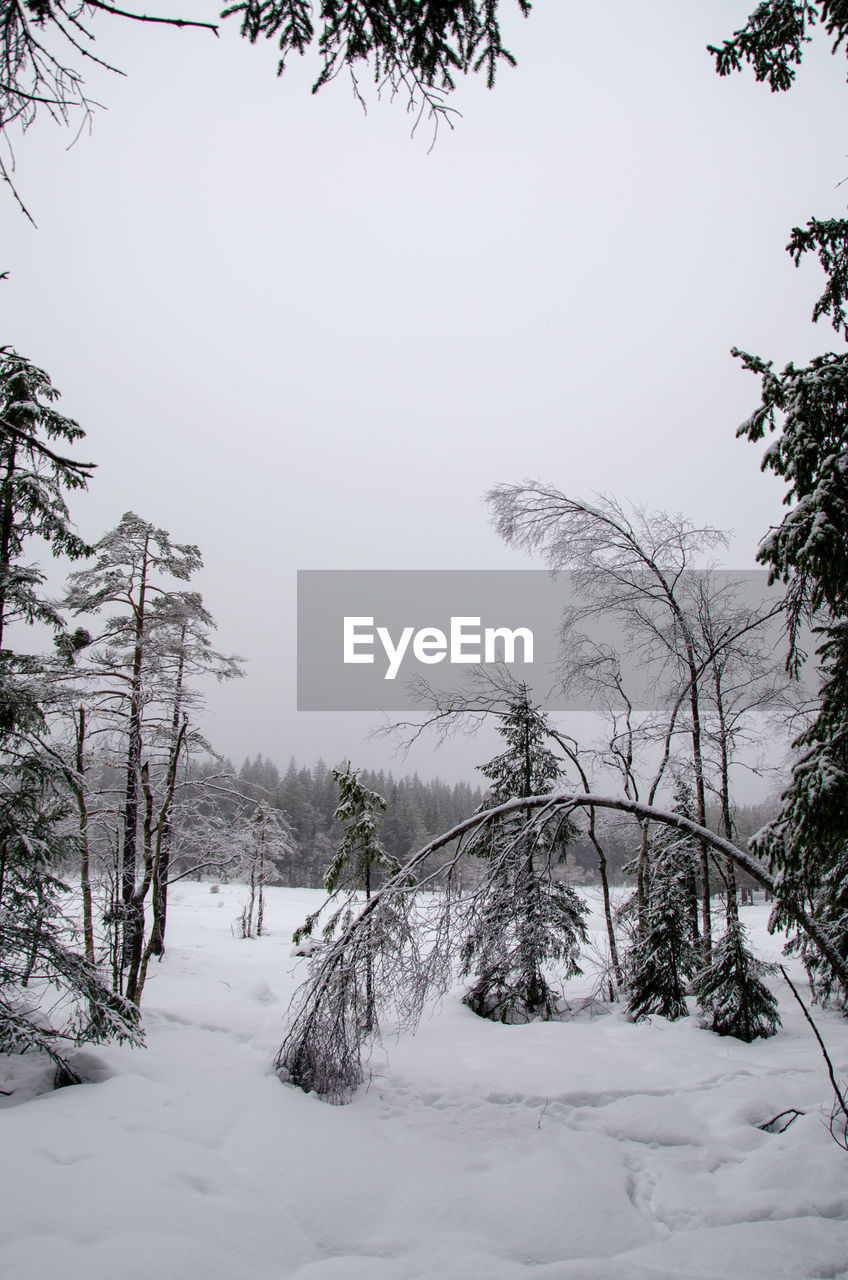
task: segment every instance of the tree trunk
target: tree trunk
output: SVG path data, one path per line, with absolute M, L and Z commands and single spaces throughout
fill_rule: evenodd
M 85 788 L 85 768 L 84 747 L 86 728 L 85 707 L 80 705 L 76 730 L 77 749 L 76 756 L 77 783 L 74 788 L 78 808 L 81 864 L 80 871 L 81 893 L 82 897 L 84 945 L 86 958 L 93 964 L 95 960 L 92 893 L 90 875 L 90 853 L 88 827 L 88 815 Z
M 2 650 L 4 634 L 8 575 L 11 562 L 11 541 L 14 519 L 14 506 L 12 488 L 12 480 L 15 472 L 16 456 L 16 446 L 14 440 L 8 446 L 6 466 L 2 494 L 2 516 L 0 516 L 0 650 Z
M 130 709 L 125 787 L 124 821 L 121 872 L 121 897 L 124 910 L 123 937 L 120 966 L 121 974 L 133 963 L 133 952 L 142 945 L 139 929 L 143 930 L 143 917 L 140 922 L 136 901 L 136 860 L 138 815 L 139 805 L 138 796 L 142 749 L 141 718 L 142 675 L 144 658 L 144 632 L 149 538 L 148 534 L 144 543 L 138 598 L 135 608 L 135 641 L 131 682 Z
M 706 827 L 706 804 L 703 762 L 701 747 L 701 728 L 698 689 L 698 673 L 692 649 L 687 644 L 687 651 L 690 679 L 689 701 L 692 721 L 691 734 L 695 786 L 697 821 L 699 826 Z M 712 947 L 709 851 L 705 842 L 700 840 L 700 858 L 702 909 L 701 936 L 703 960 L 709 962 Z
M 733 823 L 730 806 L 728 733 L 725 718 L 720 667 L 713 661 L 713 672 L 719 730 L 720 760 L 720 794 L 724 835 L 729 842 L 734 840 Z M 728 922 L 738 922 L 738 907 L 735 869 L 732 859 L 726 858 L 727 893 L 726 912 Z
M 171 848 L 171 820 L 169 808 L 162 834 L 160 853 L 153 885 L 154 912 L 153 955 L 160 956 L 164 954 L 167 913 L 168 879 Z M 172 756 L 178 764 L 179 750 L 183 735 L 180 726 L 183 698 L 185 662 L 185 639 L 188 625 L 184 622 L 181 633 L 180 647 L 172 720 Z
M 598 856 L 599 872 L 601 881 L 605 920 L 612 967 L 615 978 L 616 989 L 620 990 L 623 986 L 623 976 L 620 966 L 613 922 L 610 893 L 607 872 L 607 861 L 602 847 L 596 836 L 594 811 L 590 811 L 588 834 Z

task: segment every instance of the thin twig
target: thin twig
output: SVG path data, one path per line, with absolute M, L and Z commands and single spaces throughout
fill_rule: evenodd
M 779 969 L 793 994 L 812 1030 L 819 1044 L 826 1063 L 832 1088 L 840 1109 L 846 1118 L 846 1134 L 848 1138 L 848 1107 L 845 1095 L 838 1085 L 832 1061 L 819 1031 L 808 1010 L 783 965 L 778 965 Z

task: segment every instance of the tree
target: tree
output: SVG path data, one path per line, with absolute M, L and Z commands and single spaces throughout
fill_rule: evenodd
M 577 834 L 569 818 L 540 830 L 532 821 L 532 815 L 519 811 L 497 823 L 487 824 L 466 851 L 489 862 L 485 883 L 478 892 L 479 905 L 471 929 L 462 946 L 462 973 L 476 976 L 464 1002 L 475 1012 L 496 1021 L 517 1022 L 539 1017 L 548 1020 L 556 1016 L 561 995 L 550 986 L 545 971 L 552 962 L 561 965 L 564 979 L 579 974 L 579 944 L 586 940 L 585 905 L 568 885 L 553 879 L 554 864 L 564 861 L 566 850 Z M 492 784 L 482 806 L 488 808 L 511 799 L 550 792 L 562 774 L 561 765 L 547 745 L 551 733 L 543 714 L 530 701 L 526 685 L 519 686 L 498 728 L 507 750 L 480 768 Z
M 400 870 L 400 864 L 385 848 L 378 831 L 378 816 L 386 811 L 386 802 L 382 796 L 363 785 L 349 761 L 344 768 L 332 770 L 332 776 L 338 787 L 338 801 L 333 820 L 342 826 L 342 836 L 323 878 L 329 901 L 311 915 L 303 925 L 294 932 L 293 941 L 297 944 L 310 935 L 318 919 L 328 904 L 341 895 L 342 902 L 329 915 L 322 931 L 327 942 L 336 930 L 346 931 L 353 919 L 357 893 L 363 892 L 366 903 L 370 901 L 375 873 L 393 876 Z M 383 920 L 383 930 L 378 934 L 370 924 L 363 939 L 364 983 L 360 1014 L 365 1028 L 370 1031 L 376 1021 L 376 1005 L 374 993 L 374 954 L 395 946 L 395 931 L 402 926 L 402 918 L 388 915 Z
M 687 983 L 697 969 L 698 957 L 693 944 L 684 883 L 668 847 L 655 860 L 643 925 L 627 958 L 630 1011 L 637 1020 L 655 1013 L 673 1021 L 687 1015 L 686 992 Z
M 687 1015 L 686 994 L 688 983 L 699 966 L 700 937 L 698 925 L 696 868 L 699 854 L 698 842 L 671 827 L 661 826 L 651 841 L 651 867 L 644 890 L 645 903 L 627 962 L 630 1011 L 637 1019 L 655 1013 L 673 1020 Z M 691 788 L 683 774 L 678 772 L 675 778 L 672 812 L 690 821 L 694 821 L 694 801 Z
M 817 24 L 822 25 L 829 36 L 834 37 L 833 52 L 844 42 L 848 33 L 848 14 L 841 0 L 805 0 L 804 4 L 793 0 L 760 0 L 743 27 L 721 45 L 707 47 L 714 57 L 718 73 L 723 76 L 742 69 L 744 63 L 752 66 L 757 80 L 767 82 L 773 92 L 787 90 L 793 84 L 797 68 L 802 60 L 803 48 L 812 38 L 810 33 Z
M 24 545 L 34 536 L 47 543 L 54 556 L 64 555 L 73 560 L 86 556 L 91 551 L 73 529 L 63 491 L 84 488 L 92 468 L 57 453 L 51 446 L 55 440 L 71 445 L 85 434 L 77 423 L 52 408 L 59 395 L 46 373 L 8 347 L 0 348 L 0 539 L 0 648 L 2 652 L 7 625 L 15 620 L 28 624 L 40 622 L 59 630 L 64 626 L 56 608 L 39 590 L 45 577 L 37 567 L 23 564 Z
M 73 845 L 65 833 L 67 770 L 47 744 L 43 660 L 19 656 L 5 646 L 0 651 L 0 1052 L 44 1051 L 56 1062 L 59 1083 L 78 1080 L 64 1045 L 113 1037 L 139 1042 L 137 1016 L 129 1004 L 107 988 L 91 959 L 78 954 L 71 945 L 73 929 L 61 906 L 67 888 L 56 872 L 73 857 Z M 59 630 L 63 623 L 57 609 L 41 592 L 43 573 L 23 560 L 30 538 L 39 537 L 55 555 L 84 556 L 88 550 L 71 525 L 65 492 L 85 486 L 88 467 L 56 453 L 51 444 L 57 440 L 72 443 L 84 435 L 80 427 L 51 407 L 58 394 L 45 373 L 6 347 L 0 357 L 0 641 L 8 646 L 7 625 L 12 620 L 26 623 L 43 622 Z
M 719 1035 L 731 1035 L 746 1042 L 774 1035 L 781 1024 L 777 1008 L 777 1000 L 762 979 L 769 966 L 755 959 L 748 948 L 744 928 L 735 912 L 728 912 L 726 931 L 716 945 L 710 962 L 697 975 L 693 984 L 693 990 L 700 1008 L 708 1017 L 710 1028 Z
M 121 942 L 118 969 L 119 986 L 134 988 L 141 962 L 144 933 L 144 902 L 154 871 L 149 825 L 154 821 L 149 767 L 145 778 L 142 773 L 145 717 L 153 700 L 154 675 L 161 666 L 161 629 L 174 622 L 171 611 L 176 603 L 179 616 L 185 621 L 188 595 L 170 596 L 161 578 L 187 581 L 203 563 L 197 546 L 172 543 L 170 535 L 129 511 L 97 544 L 94 565 L 71 575 L 67 604 L 77 614 L 97 614 L 106 604 L 128 608 L 128 613 L 111 616 L 99 640 L 98 667 L 112 681 L 112 703 L 119 713 L 125 749 L 120 865 L 120 908 Z M 179 753 L 185 734 L 180 718 L 181 683 L 173 691 L 178 721 L 176 739 L 172 735 L 169 765 L 166 772 L 166 791 L 172 798 Z M 167 807 L 158 814 L 157 850 L 161 853 L 163 828 L 167 825 Z M 143 829 L 145 838 L 143 874 L 138 878 L 138 848 Z M 159 628 L 160 648 L 158 652 L 152 638 Z M 182 680 L 179 656 L 176 671 Z M 181 631 L 184 643 L 188 632 Z
M 848 955 L 848 927 L 842 906 L 848 827 L 848 581 L 844 552 L 848 529 L 848 440 L 846 436 L 848 356 L 828 351 L 800 369 L 791 362 L 777 375 L 772 362 L 733 348 L 745 368 L 761 377 L 761 403 L 736 433 L 756 442 L 774 433 L 761 465 L 786 481 L 786 517 L 763 539 L 757 558 L 769 568 L 771 580 L 787 584 L 785 605 L 790 643 L 789 667 L 796 672 L 804 658 L 797 645 L 799 627 L 807 619 L 818 638 L 817 655 L 822 683 L 815 714 L 794 745 L 798 753 L 778 817 L 761 832 L 756 845 L 784 885 L 826 920 L 831 941 L 842 957 Z M 833 41 L 832 52 L 848 44 L 848 8 L 837 0 L 801 4 L 785 0 L 762 0 L 742 28 L 720 47 L 711 47 L 719 74 L 726 75 L 750 64 L 757 78 L 778 92 L 790 89 L 814 25 L 821 24 Z M 787 249 L 797 266 L 805 254 L 815 253 L 826 275 L 825 289 L 813 307 L 813 322 L 825 317 L 843 338 L 848 336 L 848 219 L 810 219 L 805 228 L 793 227 Z M 831 990 L 836 974 L 815 958 L 815 977 L 821 991 Z M 782 899 L 775 913 L 774 924 L 791 923 Z M 799 936 L 794 941 L 807 950 Z
M 293 1004 L 289 1025 L 275 1063 L 282 1078 L 338 1102 L 346 1101 L 363 1079 L 362 1054 L 375 1030 L 366 1031 L 357 1015 L 362 969 L 363 941 L 383 913 L 409 909 L 410 886 L 438 852 L 444 860 L 439 872 L 445 884 L 464 855 L 463 838 L 486 825 L 521 811 L 536 811 L 540 826 L 561 820 L 577 808 L 594 807 L 629 813 L 641 819 L 667 826 L 733 859 L 737 865 L 770 892 L 780 896 L 799 925 L 830 962 L 843 982 L 848 982 L 848 965 L 801 903 L 783 891 L 757 857 L 685 817 L 625 797 L 561 792 L 539 796 L 518 797 L 464 820 L 425 845 L 368 901 L 342 935 L 314 957 L 306 980 Z M 434 926 L 429 930 L 408 930 L 381 984 L 376 1004 L 389 998 L 401 1015 L 403 1026 L 414 1027 L 429 996 L 443 994 L 453 982 L 453 969 L 444 956 L 452 954 L 455 938 L 455 901 L 448 892 L 439 902 Z M 432 877 L 419 879 L 418 890 L 427 885 Z
M 698 825 L 706 826 L 706 790 L 703 749 L 701 664 L 693 620 L 686 610 L 681 597 L 684 575 L 707 551 L 726 542 L 726 535 L 711 527 L 697 528 L 682 518 L 622 506 L 617 500 L 601 496 L 594 504 L 568 497 L 551 486 L 530 482 L 522 485 L 498 485 L 487 496 L 497 531 L 510 546 L 540 551 L 552 570 L 571 568 L 577 592 L 588 602 L 573 612 L 571 626 L 599 613 L 616 619 L 642 657 L 672 671 L 676 686 L 675 713 L 685 698 Z M 711 934 L 709 860 L 706 846 L 701 846 L 702 938 L 705 955 L 709 954 Z
M 198 592 L 170 592 L 154 601 L 151 613 L 150 656 L 155 665 L 157 689 L 163 712 L 161 724 L 154 726 L 152 746 L 164 751 L 167 774 L 176 773 L 181 751 L 192 745 L 208 750 L 208 745 L 195 730 L 189 731 L 189 713 L 202 702 L 202 694 L 190 684 L 191 678 L 213 676 L 217 682 L 243 677 L 242 659 L 236 655 L 224 655 L 212 648 L 211 633 L 217 626 Z M 152 953 L 160 957 L 164 953 L 167 915 L 167 896 L 171 841 L 171 811 L 169 805 L 162 814 L 162 830 L 152 876 L 153 925 L 151 935 Z
M 238 920 L 242 938 L 259 938 L 264 932 L 265 888 L 269 882 L 278 881 L 277 860 L 291 852 L 291 832 L 282 814 L 260 803 L 249 816 L 231 824 L 230 833 L 231 847 L 236 856 L 229 873 L 238 876 L 247 876 L 249 887 L 249 898 Z
M 290 54 L 304 55 L 314 46 L 320 65 L 313 93 L 347 69 L 360 100 L 357 74 L 361 67 L 371 76 L 378 90 L 404 94 L 408 111 L 429 115 L 436 125 L 450 113 L 444 101 L 461 75 L 482 72 L 492 88 L 499 64 L 515 65 L 515 59 L 502 42 L 498 0 L 447 0 L 437 5 L 408 0 L 354 0 L 342 6 L 323 0 L 315 16 L 312 0 L 241 0 L 224 8 L 221 17 L 238 16 L 242 35 L 253 44 L 262 39 L 276 40 L 280 51 L 277 72 L 283 74 Z M 86 61 L 117 73 L 118 68 L 92 51 L 97 18 L 109 17 L 181 28 L 202 28 L 217 34 L 217 24 L 174 17 L 139 14 L 96 0 L 1 0 L 0 11 L 0 137 L 9 145 L 13 125 L 25 130 L 41 110 L 65 126 L 78 117 L 80 129 L 90 119 L 97 104 L 87 95 L 83 71 Z M 30 217 L 10 177 L 13 166 L 0 160 L 0 176 L 9 186 L 24 213 Z M 530 0 L 514 0 L 525 17 L 531 10 Z
M 762 542 L 757 558 L 769 567 L 771 579 L 787 584 L 786 610 L 795 666 L 803 660 L 796 639 L 805 618 L 813 624 L 821 683 L 816 710 L 807 728 L 795 739 L 797 758 L 776 819 L 757 837 L 757 847 L 786 887 L 830 918 L 840 953 L 848 956 L 848 927 L 838 923 L 820 893 L 826 881 L 832 907 L 842 892 L 841 877 L 830 874 L 844 862 L 848 839 L 848 571 L 844 551 L 848 530 L 848 355 L 827 354 L 798 370 L 791 364 L 778 376 L 770 363 L 740 352 L 744 366 L 762 377 L 762 403 L 738 431 L 753 442 L 775 433 L 762 464 L 787 482 L 784 502 L 790 509 L 779 526 Z M 781 906 L 774 917 L 776 926 L 790 923 Z M 841 308 L 838 317 L 845 334 L 848 330 Z
M 397 861 L 388 854 L 378 834 L 378 814 L 384 813 L 387 806 L 383 797 L 363 785 L 349 763 L 344 768 L 331 771 L 339 790 L 339 798 L 333 819 L 342 826 L 343 834 L 335 855 L 324 876 L 324 884 L 328 893 L 333 894 L 341 890 L 352 892 L 363 890 L 366 901 L 370 899 L 373 872 L 382 870 L 392 874 L 399 869 Z
M 359 100 L 358 72 L 366 71 L 380 92 L 403 96 L 408 112 L 429 115 L 436 125 L 452 113 L 445 101 L 461 75 L 484 73 L 488 87 L 493 88 L 499 65 L 516 66 L 516 60 L 502 42 L 500 0 L 443 0 L 438 4 L 422 4 L 415 0 L 351 0 L 343 5 L 323 0 L 316 15 L 312 0 L 238 0 L 225 8 L 221 17 L 238 16 L 242 35 L 253 44 L 261 39 L 276 40 L 279 49 L 278 76 L 284 73 L 290 54 L 304 55 L 314 48 L 320 63 L 313 93 L 347 70 Z M 9 133 L 14 124 L 26 130 L 40 110 L 65 126 L 78 117 L 81 128 L 98 105 L 86 95 L 83 68 L 89 61 L 116 73 L 119 69 L 93 52 L 94 19 L 114 18 L 181 28 L 203 28 L 217 34 L 217 23 L 136 13 L 99 0 L 1 0 L 0 11 L 0 137 L 10 144 Z M 775 90 L 789 89 L 812 29 L 819 23 L 834 40 L 834 52 L 845 41 L 848 19 L 839 0 L 760 0 L 744 26 L 720 46 L 708 46 L 721 76 L 748 65 Z M 0 161 L 0 175 L 29 217 L 11 180 L 13 164 Z M 531 0 L 514 0 L 519 13 L 526 17 L 532 12 Z

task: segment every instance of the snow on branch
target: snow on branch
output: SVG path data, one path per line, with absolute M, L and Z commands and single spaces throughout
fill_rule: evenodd
M 445 993 L 452 977 L 457 930 L 468 928 L 480 899 L 479 891 L 463 899 L 453 878 L 463 851 L 462 838 L 479 833 L 483 827 L 511 815 L 536 810 L 534 823 L 538 828 L 579 808 L 616 810 L 667 826 L 700 840 L 731 860 L 780 901 L 830 963 L 848 989 L 848 966 L 813 919 L 793 900 L 787 900 L 781 887 L 756 857 L 682 815 L 622 797 L 560 791 L 539 796 L 519 797 L 471 816 L 424 846 L 373 895 L 339 938 L 312 958 L 310 974 L 296 999 L 295 1012 L 274 1064 L 282 1079 L 337 1103 L 347 1101 L 363 1079 L 363 1050 L 379 1038 L 378 1010 L 391 1004 L 400 1014 L 400 1025 L 414 1028 L 427 997 Z M 440 871 L 445 877 L 446 890 L 423 903 L 415 900 L 421 889 L 415 874 L 434 853 L 453 845 Z

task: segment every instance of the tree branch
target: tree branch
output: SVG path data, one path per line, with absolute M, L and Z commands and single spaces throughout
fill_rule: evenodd
M 218 35 L 218 28 L 217 24 L 174 18 L 138 14 L 123 10 L 104 3 L 100 0 L 84 0 L 87 6 L 104 11 L 116 16 L 120 16 L 146 23 L 153 23 L 171 25 L 181 28 L 188 27 L 207 29 Z

